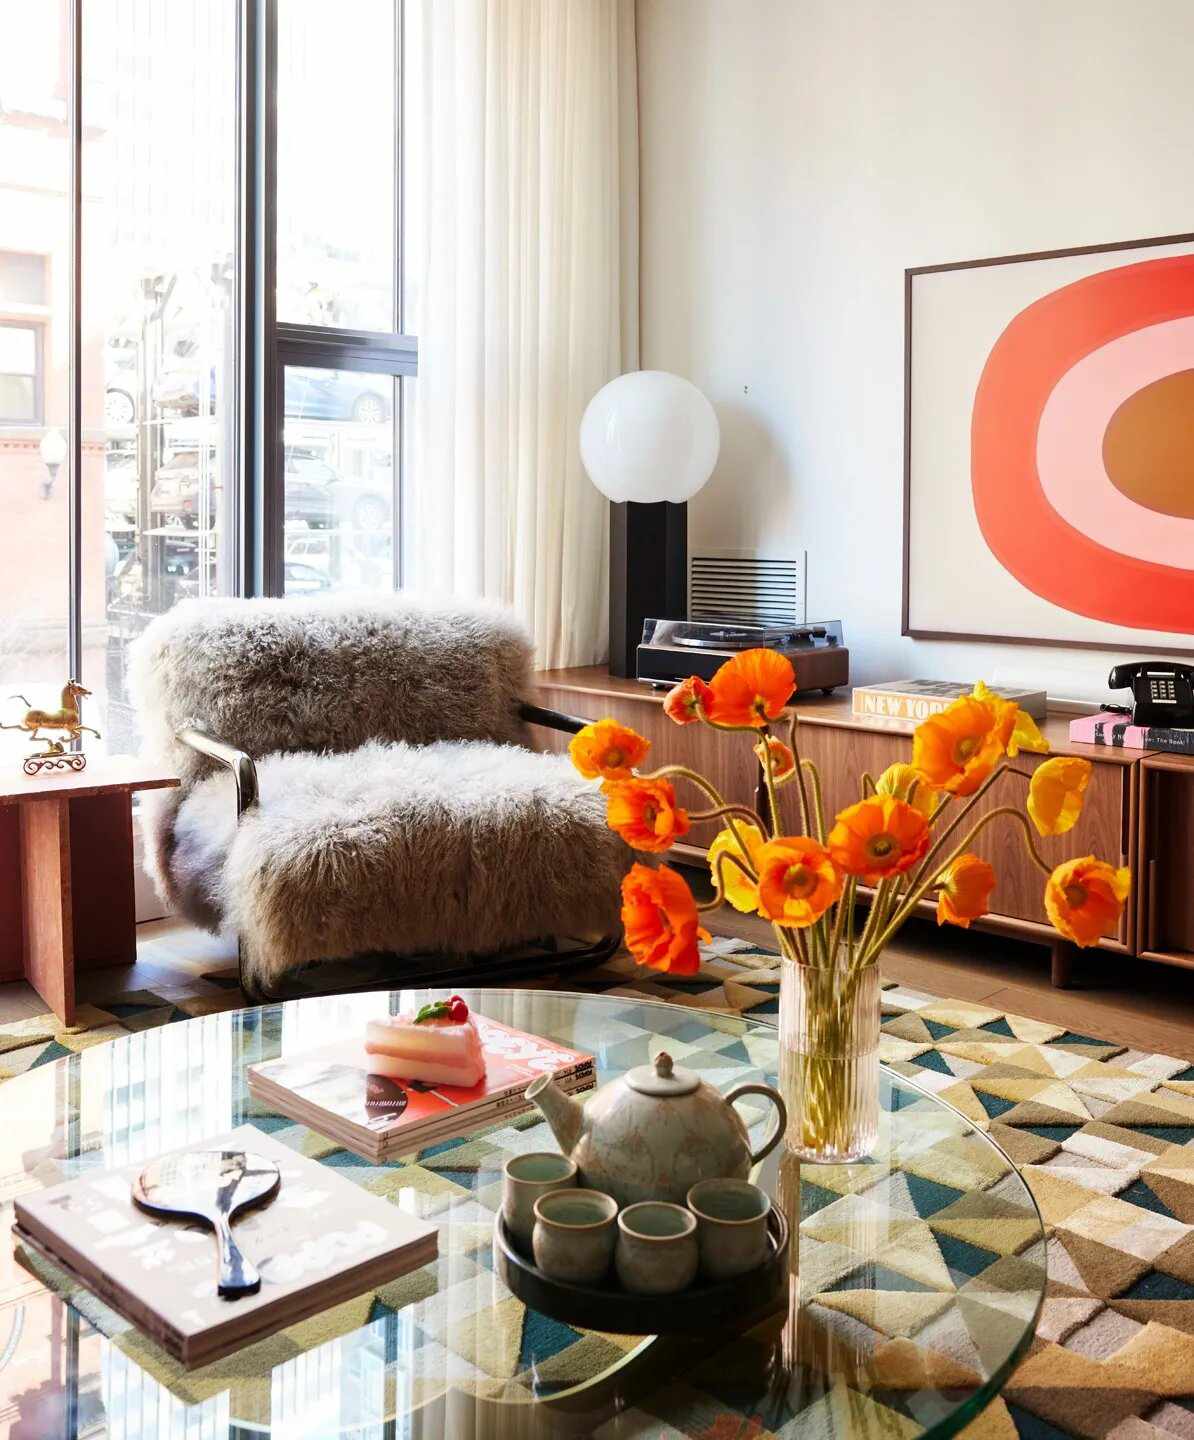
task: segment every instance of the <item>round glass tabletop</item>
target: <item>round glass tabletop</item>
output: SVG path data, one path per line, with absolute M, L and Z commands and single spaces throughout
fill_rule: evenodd
M 493 1271 L 492 1229 L 505 1161 L 514 1153 L 555 1146 L 535 1114 L 377 1166 L 263 1106 L 247 1092 L 246 1066 L 362 1030 L 367 1017 L 409 1009 L 430 997 L 411 991 L 313 1000 L 207 1016 L 95 1045 L 3 1084 L 0 1171 L 8 1224 L 14 1197 L 82 1173 L 130 1164 L 249 1123 L 440 1228 L 438 1261 L 200 1369 L 188 1371 L 88 1292 L 33 1273 L 12 1245 L 0 1248 L 0 1411 L 16 1436 L 265 1437 L 287 1440 L 546 1435 L 752 1437 L 942 1437 L 954 1434 L 993 1398 L 1030 1342 L 1045 1288 L 1044 1232 L 1029 1190 L 1003 1152 L 960 1114 L 894 1073 L 883 1072 L 880 1141 L 869 1160 L 847 1166 L 801 1166 L 780 1147 L 756 1176 L 797 1226 L 788 1306 L 744 1333 L 691 1338 L 629 1337 L 575 1329 L 523 1307 Z M 678 1005 L 541 991 L 465 991 L 477 1012 L 594 1054 L 600 1084 L 666 1050 L 722 1090 L 747 1080 L 776 1081 L 779 1042 L 774 1026 Z M 741 1102 L 757 1143 L 770 1120 L 769 1104 Z

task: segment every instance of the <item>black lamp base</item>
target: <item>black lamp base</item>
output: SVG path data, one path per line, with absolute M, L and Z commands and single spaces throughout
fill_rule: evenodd
M 627 678 L 636 674 L 636 650 L 642 639 L 643 621 L 648 618 L 685 619 L 687 612 L 687 504 L 649 503 L 611 503 L 609 592 L 610 674 Z

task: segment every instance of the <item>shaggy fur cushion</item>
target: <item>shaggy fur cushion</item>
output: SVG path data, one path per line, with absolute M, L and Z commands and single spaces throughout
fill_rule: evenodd
M 135 647 L 133 670 L 148 747 L 177 764 L 184 785 L 147 799 L 153 868 L 159 891 L 171 908 L 213 931 L 238 929 L 246 971 L 259 982 L 273 982 L 297 964 L 377 952 L 483 954 L 547 936 L 594 937 L 618 929 L 619 884 L 634 855 L 606 826 L 600 790 L 577 775 L 565 757 L 529 752 L 517 705 L 529 691 L 530 647 L 526 633 L 502 610 L 456 604 L 439 608 L 401 595 L 358 599 L 187 601 L 152 623 Z M 237 825 L 232 777 L 173 741 L 176 729 L 196 723 L 257 761 L 260 801 Z
M 226 922 L 240 930 L 247 971 L 265 981 L 302 962 L 381 951 L 476 953 L 547 935 L 596 936 L 616 930 L 620 879 L 630 859 L 625 846 L 603 823 L 604 803 L 597 786 L 578 780 L 567 758 L 477 742 L 443 742 L 423 747 L 373 743 L 345 755 L 273 754 L 259 763 L 260 804 L 236 826 L 231 776 L 213 776 L 196 785 L 178 808 L 166 885 L 179 907 L 215 928 Z
M 277 751 L 348 751 L 375 739 L 424 744 L 443 739 L 472 739 L 525 744 L 526 732 L 516 712 L 530 689 L 531 646 L 525 631 L 509 613 L 495 606 L 427 602 L 406 594 L 279 599 L 196 599 L 185 601 L 151 623 L 132 649 L 130 676 L 147 749 L 172 761 L 186 784 L 217 769 L 214 763 L 175 743 L 174 732 L 196 721 L 217 737 L 256 758 Z

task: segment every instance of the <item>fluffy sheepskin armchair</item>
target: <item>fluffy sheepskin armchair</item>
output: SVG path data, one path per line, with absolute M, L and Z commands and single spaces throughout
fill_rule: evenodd
M 524 631 L 507 613 L 492 607 L 426 603 L 405 595 L 300 599 L 189 600 L 154 621 L 136 643 L 131 670 L 147 749 L 177 767 L 182 788 L 158 794 L 151 811 L 152 865 L 160 893 L 171 908 L 213 932 L 231 928 L 239 932 L 243 980 L 255 994 L 274 988 L 285 973 L 308 962 L 373 954 L 482 956 L 548 937 L 590 938 L 618 933 L 619 882 L 634 857 L 604 823 L 604 805 L 596 786 L 579 778 L 566 757 L 530 751 L 525 718 L 544 719 L 521 703 L 530 690 L 530 644 Z

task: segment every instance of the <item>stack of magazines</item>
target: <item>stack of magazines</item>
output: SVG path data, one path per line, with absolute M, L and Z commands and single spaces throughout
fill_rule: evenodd
M 476 1015 L 486 1066 L 486 1076 L 470 1089 L 372 1075 L 363 1036 L 347 1038 L 317 1049 L 249 1066 L 247 1074 L 251 1094 L 270 1109 L 312 1129 L 373 1163 L 387 1161 L 519 1116 L 532 1108 L 523 1096 L 528 1085 L 542 1074 L 551 1074 L 568 1094 L 595 1086 L 594 1057 Z

